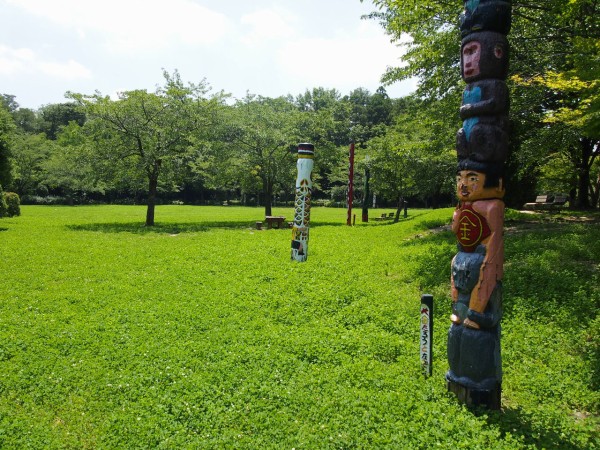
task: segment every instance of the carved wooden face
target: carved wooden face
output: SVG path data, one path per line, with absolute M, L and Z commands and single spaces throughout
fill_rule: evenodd
M 486 175 L 485 173 L 472 170 L 460 170 L 457 175 L 457 196 L 460 201 L 465 202 L 470 202 L 483 199 L 502 198 L 504 195 L 504 190 L 501 181 L 498 187 L 485 187 Z
M 464 45 L 462 52 L 463 73 L 465 78 L 470 78 L 478 76 L 480 72 L 481 46 L 480 42 L 476 41 L 471 41 Z

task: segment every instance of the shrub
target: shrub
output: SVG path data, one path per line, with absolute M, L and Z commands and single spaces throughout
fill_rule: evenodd
M 5 199 L 4 194 L 1 190 L 1 186 L 0 188 L 0 218 L 9 216 L 8 215 L 8 206 Z
M 67 200 L 65 197 L 48 195 L 44 196 L 34 195 L 24 195 L 22 199 L 22 204 L 31 205 L 62 205 L 67 204 Z
M 20 209 L 20 199 L 19 195 L 13 192 L 4 192 L 4 195 L 3 195 L 7 208 L 6 210 L 9 217 L 18 216 L 21 214 Z

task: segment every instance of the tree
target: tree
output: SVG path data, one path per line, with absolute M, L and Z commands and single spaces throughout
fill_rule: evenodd
M 391 100 L 383 88 L 379 88 L 375 94 L 371 94 L 367 89 L 361 88 L 357 88 L 348 95 L 343 98 L 343 101 L 349 105 L 350 113 L 350 139 L 354 141 L 358 147 L 363 147 L 370 138 L 383 134 L 385 127 L 391 123 L 392 104 Z
M 579 205 L 585 206 L 589 195 L 588 169 L 592 167 L 598 151 L 598 114 L 599 108 L 598 81 L 600 25 L 597 19 L 600 12 L 600 4 L 595 0 L 512 0 L 513 14 L 512 29 L 509 37 L 511 44 L 511 77 L 509 81 L 513 103 L 511 107 L 511 154 L 507 162 L 509 173 L 522 192 L 526 183 L 516 182 L 539 172 L 549 153 L 541 155 L 537 152 L 542 146 L 534 141 L 549 124 L 553 126 L 559 122 L 572 128 L 578 136 L 575 142 L 579 147 L 581 164 L 575 170 L 579 178 L 577 193 Z M 403 66 L 389 69 L 383 77 L 386 84 L 416 76 L 419 80 L 418 96 L 429 99 L 456 98 L 465 85 L 460 79 L 458 43 L 458 13 L 462 8 L 462 2 L 457 0 L 436 1 L 432 0 L 407 1 L 387 0 L 373 0 L 379 10 L 368 16 L 378 21 L 395 40 L 405 46 L 407 52 L 402 56 Z M 456 115 L 446 115 L 448 121 L 457 121 Z M 512 198 L 507 191 L 507 202 Z
M 185 156 L 192 150 L 193 135 L 206 131 L 211 123 L 211 111 L 222 103 L 222 96 L 216 95 L 209 99 L 204 98 L 209 89 L 204 81 L 197 85 L 192 84 L 184 85 L 177 71 L 172 75 L 164 72 L 165 86 L 157 88 L 156 93 L 149 93 L 144 90 L 127 91 L 119 94 L 119 99 L 115 101 L 99 94 L 88 96 L 77 94 L 69 94 L 81 105 L 92 122 L 88 128 L 92 133 L 97 151 L 115 168 L 128 171 L 138 177 L 145 177 L 147 182 L 147 203 L 146 226 L 153 226 L 155 222 L 155 208 L 160 179 L 164 182 L 173 181 L 167 176 L 177 173 L 185 163 Z
M 453 142 L 453 133 L 448 129 L 441 113 L 447 107 L 440 101 L 428 104 L 414 97 L 408 97 L 403 100 L 404 107 L 401 114 L 396 119 L 396 123 L 388 128 L 385 135 L 371 140 L 368 145 L 366 151 L 369 156 L 369 162 L 373 183 L 373 189 L 380 194 L 396 201 L 398 207 L 396 219 L 407 197 L 416 197 L 436 207 L 441 197 L 451 197 L 454 187 L 455 156 L 452 148 Z
M 96 169 L 98 165 L 93 163 L 96 156 L 90 142 L 80 126 L 72 120 L 67 126 L 62 128 L 57 137 L 56 141 L 48 140 L 47 144 L 51 149 L 48 156 L 41 164 L 44 171 L 44 182 L 48 188 L 59 192 L 66 197 L 70 205 L 77 199 L 83 201 L 91 194 L 98 193 L 104 193 L 105 187 Z
M 315 164 L 311 176 L 313 184 L 313 199 L 321 192 L 328 195 L 331 200 L 342 200 L 346 197 L 342 191 L 346 189 L 347 183 L 348 162 L 347 157 L 349 144 L 351 140 L 351 104 L 343 99 L 337 90 L 318 87 L 306 92 L 296 98 L 295 103 L 300 111 L 298 126 L 298 134 L 303 141 L 314 143 L 318 155 L 315 159 Z
M 0 105 L 0 197 L 2 192 L 2 186 L 6 186 L 10 183 L 12 178 L 11 167 L 11 163 L 10 159 L 15 130 L 15 126 L 11 115 L 5 108 L 4 106 Z
M 51 148 L 55 148 L 54 142 L 48 140 L 44 133 L 33 134 L 23 133 L 18 133 L 15 137 L 12 158 L 14 170 L 14 175 L 11 187 L 15 192 L 21 196 L 34 194 L 45 188 L 45 176 L 44 165 L 51 153 Z
M 72 121 L 81 126 L 85 123 L 86 119 L 85 113 L 79 105 L 73 102 L 68 103 L 52 104 L 44 106 L 38 111 L 39 119 L 38 130 L 45 132 L 49 140 L 56 140 L 59 132 L 62 127 L 66 126 Z
M 299 139 L 297 128 L 299 113 L 295 106 L 285 98 L 268 98 L 248 94 L 244 99 L 240 100 L 229 110 L 222 129 L 222 138 L 235 149 L 240 163 L 237 167 L 242 171 L 237 174 L 242 179 L 248 180 L 248 175 L 252 178 L 260 180 L 266 216 L 272 215 L 272 200 L 276 188 L 290 189 L 294 179 L 293 175 L 295 157 L 292 152 L 296 147 Z
M 33 132 L 37 130 L 38 124 L 38 120 L 36 114 L 33 110 L 26 108 L 20 108 L 18 103 L 16 100 L 16 96 L 7 94 L 2 94 L 0 97 L 0 104 L 4 106 L 4 108 L 10 112 L 18 129 L 25 132 Z

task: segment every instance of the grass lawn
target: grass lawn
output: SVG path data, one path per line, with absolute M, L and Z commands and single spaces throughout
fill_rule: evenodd
M 600 221 L 570 220 L 567 214 L 524 215 L 509 210 L 506 223 L 505 314 L 503 321 L 503 411 L 493 412 L 467 409 L 445 390 L 446 336 L 450 315 L 449 284 L 450 260 L 456 252 L 455 238 L 447 229 L 452 210 L 410 210 L 408 219 L 345 226 L 346 210 L 313 207 L 308 261 L 301 263 L 290 261 L 291 230 L 254 230 L 253 223 L 263 217 L 263 209 L 235 207 L 158 206 L 155 228 L 144 228 L 145 207 L 131 206 L 42 207 L 22 206 L 22 217 L 0 219 L 0 449 L 272 448 L 515 449 L 600 449 Z M 419 297 L 424 292 L 435 295 L 434 376 L 424 379 L 419 366 Z M 292 218 L 292 208 L 275 208 L 274 213 Z M 391 209 L 372 211 L 373 218 Z

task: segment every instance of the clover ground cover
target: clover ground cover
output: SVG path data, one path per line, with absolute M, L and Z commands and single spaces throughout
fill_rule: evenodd
M 576 279 L 598 280 L 598 231 L 567 228 L 578 244 L 564 270 L 576 277 L 565 287 L 576 300 L 560 306 L 560 289 L 556 284 L 534 288 L 522 277 L 524 266 L 532 278 L 544 276 L 536 264 L 556 265 L 558 239 L 539 243 L 540 234 L 529 230 L 528 239 L 547 249 L 539 261 L 531 261 L 532 245 L 507 235 L 507 252 L 517 259 L 507 269 L 507 312 L 505 322 L 505 412 L 484 414 L 466 409 L 444 390 L 445 342 L 449 262 L 456 249 L 449 231 L 430 232 L 432 228 L 447 224 L 451 210 L 414 211 L 398 224 L 377 222 L 346 228 L 344 209 L 313 208 L 309 259 L 304 264 L 289 261 L 290 230 L 254 230 L 253 223 L 263 215 L 260 208 L 164 206 L 157 208 L 157 228 L 143 228 L 143 206 L 23 207 L 23 216 L 0 221 L 2 289 L 0 293 L 0 448 L 354 448 L 512 448 L 592 448 L 597 445 L 597 319 L 591 316 L 579 322 L 555 320 L 545 301 L 532 305 L 535 294 L 551 298 L 561 318 L 583 301 L 589 308 L 598 303 L 598 288 Z M 418 363 L 418 305 L 421 292 L 432 292 L 437 300 L 434 377 L 423 379 Z M 292 215 L 291 209 L 275 209 L 275 214 Z M 538 351 L 540 345 L 553 349 L 551 354 Z

